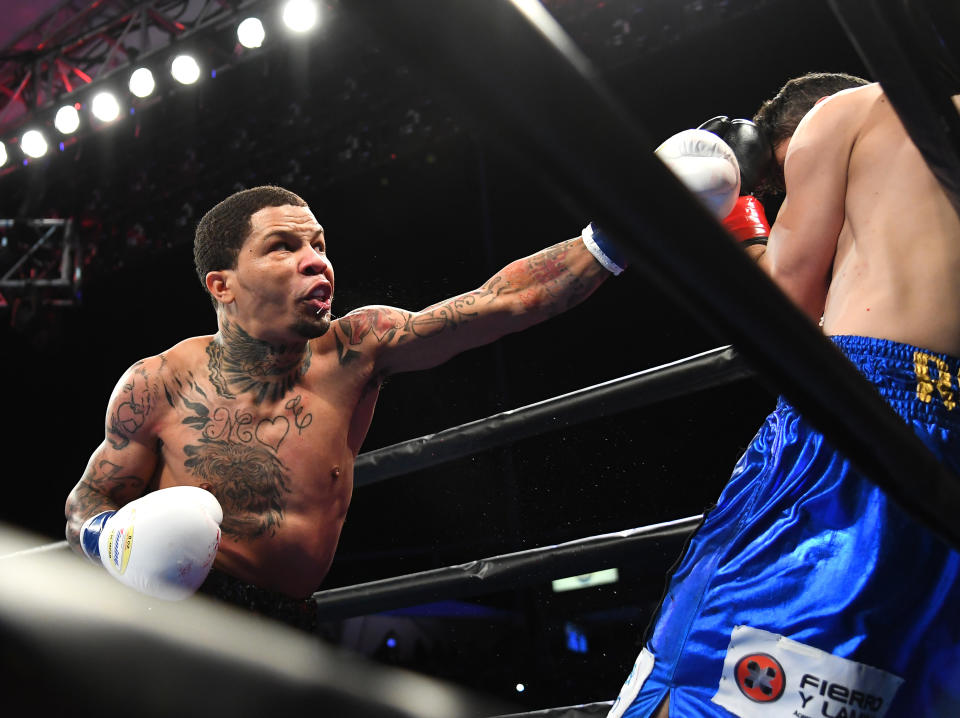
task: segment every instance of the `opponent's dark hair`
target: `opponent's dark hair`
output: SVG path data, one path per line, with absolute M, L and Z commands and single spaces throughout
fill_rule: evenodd
M 196 271 L 202 285 L 206 288 L 205 278 L 208 272 L 236 268 L 240 248 L 252 230 L 251 216 L 262 208 L 288 205 L 306 207 L 307 203 L 295 193 L 280 187 L 267 185 L 251 188 L 234 193 L 213 207 L 202 217 L 197 226 L 194 239 L 194 259 Z M 216 308 L 217 302 L 212 300 Z
M 792 136 L 800 121 L 821 98 L 832 95 L 842 90 L 869 84 L 867 80 L 850 74 L 814 72 L 789 80 L 774 97 L 764 101 L 752 120 L 765 132 L 773 147 Z
M 763 102 L 752 119 L 762 130 L 774 148 L 792 136 L 800 122 L 819 100 L 843 90 L 869 84 L 868 80 L 846 73 L 811 72 L 788 81 L 775 96 Z M 755 193 L 762 202 L 782 194 L 784 190 L 782 172 L 779 167 L 774 167 L 761 182 Z

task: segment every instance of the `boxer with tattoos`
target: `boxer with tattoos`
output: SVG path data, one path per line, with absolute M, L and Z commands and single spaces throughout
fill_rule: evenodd
M 67 536 L 72 547 L 105 564 L 118 579 L 150 594 L 177 598 L 191 593 L 204 581 L 211 557 L 220 584 L 236 582 L 295 598 L 310 596 L 328 573 L 351 498 L 354 462 L 370 425 L 381 384 L 388 375 L 436 366 L 456 354 L 533 325 L 578 304 L 626 264 L 613 246 L 592 224 L 579 236 L 510 264 L 478 288 L 416 312 L 385 306 L 365 306 L 335 320 L 331 310 L 335 283 L 324 230 L 301 197 L 278 187 L 258 187 L 234 194 L 210 210 L 197 226 L 194 252 L 197 272 L 216 309 L 218 333 L 184 340 L 163 353 L 136 362 L 119 381 L 106 409 L 105 436 L 66 502 Z M 157 585 L 173 585 L 173 589 L 152 590 Z M 169 494 L 182 486 L 193 491 Z

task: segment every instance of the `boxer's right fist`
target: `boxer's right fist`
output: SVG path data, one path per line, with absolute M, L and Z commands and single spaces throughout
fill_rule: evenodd
M 730 147 L 736 156 L 740 172 L 741 182 L 740 195 L 750 195 L 774 163 L 774 154 L 772 146 L 764 133 L 755 122 L 745 119 L 730 119 L 722 114 L 705 122 L 697 129 L 707 130 L 717 135 Z
M 192 594 L 205 580 L 215 559 L 220 539 L 220 524 L 223 518 L 222 508 L 216 498 L 209 492 L 194 486 L 179 486 L 158 490 L 132 501 L 116 511 L 108 511 L 87 519 L 80 531 L 80 541 L 83 552 L 94 561 L 99 561 L 114 578 L 141 593 L 165 600 L 180 600 Z
M 657 156 L 711 212 L 718 219 L 725 217 L 733 207 L 740 190 L 740 171 L 735 153 L 723 140 L 714 133 L 701 129 L 688 129 L 675 134 L 663 142 L 654 152 Z

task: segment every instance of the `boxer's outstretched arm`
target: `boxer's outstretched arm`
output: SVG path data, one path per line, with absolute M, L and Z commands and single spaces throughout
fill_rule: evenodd
M 573 238 L 509 264 L 477 289 L 435 304 L 417 312 L 382 306 L 369 306 L 353 311 L 335 322 L 334 328 L 341 364 L 363 355 L 373 356 L 377 373 L 381 375 L 430 368 L 463 351 L 489 343 L 507 334 L 521 330 L 571 308 L 589 296 L 610 274 L 586 248 L 581 238 Z
M 115 510 L 144 493 L 157 463 L 156 438 L 152 436 L 150 429 L 160 398 L 151 374 L 156 371 L 163 359 L 155 357 L 137 363 L 124 374 L 111 395 L 106 415 L 105 440 L 93 453 L 80 480 L 68 495 L 65 506 L 66 538 L 73 549 L 81 553 L 79 538 L 80 529 L 88 518 L 105 511 Z

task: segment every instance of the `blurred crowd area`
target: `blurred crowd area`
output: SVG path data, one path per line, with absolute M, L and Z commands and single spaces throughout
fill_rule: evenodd
M 469 130 L 424 88 L 410 68 L 379 49 L 375 40 L 337 22 L 343 11 L 337 1 L 329 3 L 323 33 L 308 47 L 279 47 L 221 68 L 216 77 L 185 90 L 144 101 L 116 125 L 77 138 L 54 155 L 0 177 L 0 218 L 72 217 L 76 232 L 74 295 L 0 288 L 0 309 L 6 309 L 14 326 L 31 326 L 43 306 L 57 306 L 81 299 L 81 285 L 142 262 L 159 252 L 192 242 L 193 228 L 204 212 L 233 191 L 268 183 L 295 188 L 308 199 L 362 175 L 374 183 L 387 184 L 392 163 L 407 163 L 429 172 Z M 544 4 L 602 72 L 615 72 L 684 37 L 708 31 L 719 22 L 777 0 L 546 0 Z M 61 247 L 52 242 L 13 272 L 13 279 L 49 278 L 61 269 Z M 5 230 L 0 237 L 0 276 L 6 275 L 37 240 L 35 234 Z

